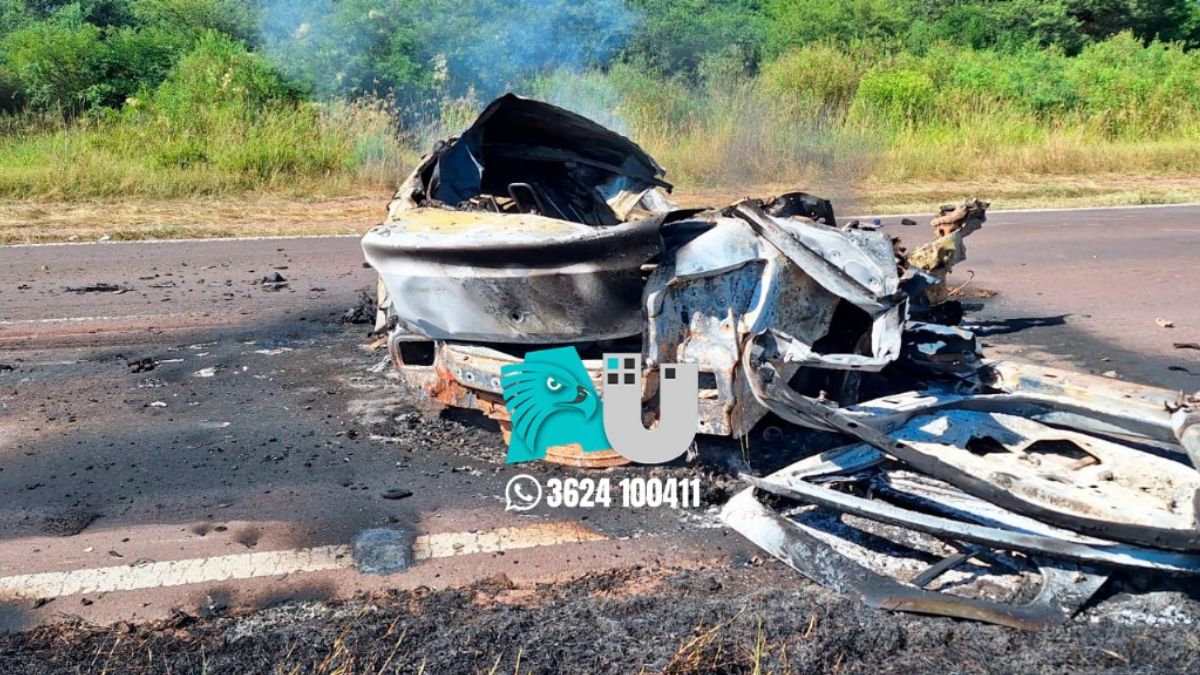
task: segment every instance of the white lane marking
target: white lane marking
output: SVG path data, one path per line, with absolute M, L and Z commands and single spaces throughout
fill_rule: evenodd
M 362 234 L 330 234 L 308 235 L 292 235 L 237 237 L 188 238 L 162 239 L 126 240 L 114 241 L 56 242 L 9 244 L 0 246 L 0 250 L 7 248 L 25 248 L 67 246 L 102 246 L 141 244 L 164 244 L 251 241 L 271 241 L 339 238 L 361 238 L 369 228 L 375 225 L 365 226 Z
M 113 316 L 93 316 L 13 320 L 0 320 L 0 326 L 8 326 L 36 324 L 72 323 L 94 321 L 115 321 L 138 320 L 167 318 L 181 315 L 178 313 L 171 313 L 167 314 Z
M 117 592 L 342 569 L 354 568 L 352 546 L 331 545 L 305 549 L 261 552 L 60 572 L 45 572 L 0 578 L 0 599 L 48 599 L 72 595 Z M 521 527 L 512 527 L 474 533 L 460 532 L 416 536 L 413 551 L 415 561 L 603 540 L 608 538 L 576 523 L 553 522 Z
M 0 579 L 0 597 L 15 599 L 47 599 L 78 594 L 103 593 L 277 575 L 295 572 L 313 572 L 349 566 L 350 549 L 344 546 L 330 546 L 292 551 L 265 552 L 176 561 L 150 563 L 135 567 L 126 566 L 64 572 L 37 573 Z

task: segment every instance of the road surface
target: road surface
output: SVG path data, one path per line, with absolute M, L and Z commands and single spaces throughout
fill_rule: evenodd
M 9 630 L 73 615 L 100 622 L 168 616 L 175 609 L 201 614 L 264 606 L 295 597 L 332 598 L 384 587 L 455 586 L 503 573 L 513 580 L 554 580 L 599 570 L 640 565 L 721 566 L 758 552 L 715 525 L 713 510 L 505 513 L 501 496 L 505 482 L 518 471 L 503 464 L 504 448 L 493 427 L 469 415 L 442 414 L 407 395 L 386 374 L 383 353 L 366 351 L 366 326 L 343 326 L 336 321 L 373 283 L 355 237 L 15 246 L 0 249 L 0 496 L 0 588 L 14 599 L 0 604 L 0 627 Z M 1172 343 L 1200 342 L 1200 206 L 991 214 L 986 227 L 968 239 L 968 258 L 954 278 L 983 304 L 968 320 L 994 352 L 1188 391 L 1200 390 L 1200 351 L 1176 349 Z M 350 547 L 358 534 L 378 527 L 417 536 L 419 561 L 408 571 L 387 577 L 356 572 Z M 887 230 L 914 245 L 929 238 L 926 225 L 903 228 L 898 217 L 883 219 Z M 66 291 L 101 282 L 129 286 L 125 293 Z M 568 471 L 548 464 L 520 468 L 543 478 Z M 287 286 L 271 292 L 259 281 L 273 272 L 286 277 Z M 383 499 L 393 489 L 412 490 L 407 499 Z M 133 372 L 143 358 L 155 362 L 153 370 Z

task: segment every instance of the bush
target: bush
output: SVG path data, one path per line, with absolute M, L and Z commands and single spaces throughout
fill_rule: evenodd
M 775 96 L 795 98 L 810 101 L 820 106 L 842 111 L 848 110 L 857 90 L 860 78 L 865 70 L 871 65 L 862 55 L 824 45 L 815 45 L 791 51 L 766 65 L 762 73 L 763 84 L 767 92 Z
M 938 95 L 931 76 L 917 70 L 902 68 L 877 68 L 865 74 L 861 79 L 851 107 L 851 117 L 865 123 L 875 121 L 897 126 L 913 125 L 927 117 L 934 107 Z
M 1078 93 L 1083 110 L 1108 134 L 1154 134 L 1193 120 L 1200 107 L 1200 54 L 1184 52 L 1180 47 L 1156 42 L 1143 47 L 1130 33 L 1123 33 L 1106 41 L 1091 45 L 1069 63 L 1068 74 Z
M 186 126 L 204 122 L 205 113 L 216 111 L 234 111 L 248 116 L 282 102 L 294 103 L 300 99 L 301 91 L 286 80 L 264 56 L 247 51 L 244 45 L 214 31 L 208 31 L 199 38 L 195 47 L 181 58 L 152 96 L 152 109 L 175 123 Z
M 37 108 L 54 108 L 73 113 L 95 103 L 104 98 L 105 87 L 104 47 L 101 41 L 102 32 L 98 27 L 85 23 L 67 24 L 40 22 L 29 24 L 10 33 L 0 46 L 5 56 L 5 69 L 13 84 L 25 101 Z
M 929 49 L 924 59 L 924 72 L 932 74 L 945 103 L 955 106 L 1002 106 L 1013 109 L 1028 111 L 1047 119 L 1076 108 L 1077 94 L 1066 73 L 1069 60 L 1058 48 L 1040 49 L 1027 46 L 1014 53 L 1008 53 L 986 50 L 969 50 L 946 43 L 939 43 Z
M 201 33 L 200 29 L 192 30 L 185 24 L 162 21 L 134 27 L 132 17 L 123 4 L 96 2 L 84 7 L 78 4 L 65 5 L 45 20 L 27 19 L 0 41 L 0 51 L 4 56 L 0 79 L 9 83 L 24 104 L 36 109 L 55 109 L 71 114 L 99 107 L 119 108 L 131 96 L 146 88 L 153 88 L 161 82 L 181 54 L 185 53 Z M 103 26 L 86 21 L 86 17 L 105 22 Z
M 186 51 L 189 42 L 178 34 L 161 28 L 146 28 L 140 29 L 123 28 L 109 30 L 100 59 L 102 67 L 106 73 L 103 96 L 98 97 L 94 104 L 118 108 L 131 97 L 145 89 L 155 87 L 165 79 L 181 53 Z

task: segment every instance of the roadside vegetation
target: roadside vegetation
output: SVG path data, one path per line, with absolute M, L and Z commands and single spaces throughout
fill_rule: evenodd
M 946 3 L 923 0 L 593 0 L 586 3 L 485 0 L 309 0 L 294 3 L 253 0 L 0 0 L 0 200 L 231 198 L 248 193 L 326 198 L 387 192 L 434 140 L 459 128 L 493 96 L 508 90 L 549 99 L 616 127 L 642 143 L 686 193 L 794 184 L 868 192 L 864 205 L 907 205 L 899 193 L 957 194 L 955 183 L 993 185 L 996 192 L 1034 190 L 1034 202 L 1102 201 L 1114 176 L 1147 186 L 1119 191 L 1118 201 L 1170 201 L 1200 195 L 1200 186 L 1165 187 L 1154 181 L 1195 178 L 1200 161 L 1200 50 L 1200 5 L 1190 0 L 983 0 Z

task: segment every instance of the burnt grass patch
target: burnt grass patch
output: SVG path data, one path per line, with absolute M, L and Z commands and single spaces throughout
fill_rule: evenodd
M 251 613 L 207 619 L 179 612 L 171 619 L 152 624 L 99 627 L 66 622 L 0 638 L 0 659 L 7 673 L 115 672 L 136 673 L 367 673 L 390 672 L 617 673 L 646 672 L 693 673 L 786 672 L 906 673 L 911 672 L 1196 672 L 1200 665 L 1200 634 L 1194 624 L 1151 625 L 1082 618 L 1050 631 L 1032 633 L 969 622 L 872 610 L 807 582 L 783 566 L 769 562 L 693 571 L 628 569 L 563 583 L 517 588 L 503 576 L 460 590 L 392 592 L 340 602 L 292 602 Z

